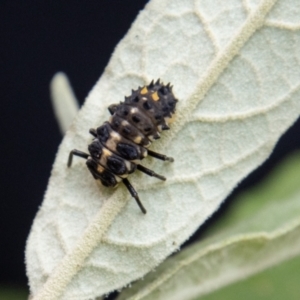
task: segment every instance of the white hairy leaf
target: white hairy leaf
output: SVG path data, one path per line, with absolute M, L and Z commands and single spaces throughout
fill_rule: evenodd
M 139 15 L 129 32 L 117 47 L 104 73 L 89 95 L 86 102 L 68 131 L 59 149 L 53 168 L 45 198 L 34 222 L 27 244 L 26 257 L 30 288 L 34 299 L 86 299 L 95 297 L 119 288 L 143 276 L 179 247 L 217 208 L 238 182 L 267 158 L 281 134 L 296 120 L 300 111 L 300 4 L 285 0 L 237 1 L 208 1 L 152 0 Z M 91 140 L 88 133 L 89 128 L 101 125 L 109 116 L 106 108 L 113 103 L 117 103 L 134 88 L 159 78 L 174 85 L 173 91 L 179 100 L 176 116 L 170 131 L 164 132 L 161 139 L 153 144 L 152 150 L 167 154 L 175 158 L 174 164 L 147 158 L 142 164 L 169 178 L 165 183 L 135 172 L 130 178 L 148 212 L 144 216 L 125 188 L 121 186 L 115 190 L 102 187 L 95 182 L 81 158 L 75 158 L 72 167 L 68 169 L 66 163 L 69 152 L 75 148 L 85 151 Z
M 53 108 L 61 133 L 64 135 L 67 130 L 70 126 L 76 115 L 79 109 L 79 105 L 77 100 L 75 96 L 69 81 L 66 75 L 61 72 L 56 73 L 51 81 L 50 86 L 51 99 Z

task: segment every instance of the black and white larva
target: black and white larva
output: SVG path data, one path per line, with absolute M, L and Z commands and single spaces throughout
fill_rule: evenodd
M 169 129 L 168 123 L 175 111 L 176 104 L 178 100 L 174 97 L 170 84 L 165 85 L 158 80 L 156 82 L 152 81 L 148 86 L 139 87 L 136 91 L 132 90 L 132 94 L 119 104 L 111 104 L 108 109 L 111 115 L 110 119 L 101 126 L 96 129 L 90 129 L 90 133 L 95 137 L 88 147 L 89 154 L 83 152 L 75 149 L 70 152 L 67 166 L 71 167 L 73 155 L 86 159 L 86 165 L 95 179 L 99 179 L 104 186 L 111 187 L 115 187 L 118 183 L 122 181 L 136 201 L 143 213 L 147 213 L 141 202 L 136 191 L 127 179 L 128 175 L 138 170 L 161 180 L 166 180 L 166 178 L 141 165 L 140 161 L 148 155 L 164 161 L 174 162 L 173 158 L 167 156 L 147 149 L 153 141 L 160 138 L 159 132 Z

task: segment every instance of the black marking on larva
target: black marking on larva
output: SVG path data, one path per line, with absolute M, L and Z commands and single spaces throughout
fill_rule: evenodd
M 132 117 L 132 121 L 136 123 L 139 123 L 141 120 L 138 116 L 134 115 Z
M 162 114 L 156 114 L 155 117 L 156 120 L 161 120 L 163 118 Z
M 122 133 L 126 135 L 129 135 L 131 132 L 130 128 L 126 126 L 122 129 Z
M 135 160 L 140 158 L 139 155 L 137 148 L 134 145 L 122 143 L 118 143 L 116 150 L 117 150 L 120 155 L 124 158 L 128 160 Z
M 108 125 L 109 124 L 105 123 L 103 125 L 97 128 L 96 133 L 98 138 L 101 142 L 102 143 L 106 143 L 106 141 L 107 141 L 109 137 L 109 132 Z
M 88 147 L 89 152 L 93 158 L 99 159 L 101 157 L 102 153 L 102 146 L 98 139 L 96 140 L 94 140 Z
M 83 152 L 75 149 L 70 152 L 68 162 L 68 167 L 71 167 L 73 155 L 86 159 L 86 164 L 92 175 L 96 180 L 100 180 L 103 185 L 109 187 L 115 187 L 121 180 L 136 201 L 143 213 L 147 213 L 139 199 L 138 194 L 126 177 L 137 169 L 146 174 L 162 180 L 166 180 L 166 178 L 139 164 L 139 161 L 148 155 L 164 161 L 174 161 L 173 159 L 162 154 L 147 150 L 153 140 L 160 138 L 159 130 L 169 130 L 168 121 L 175 112 L 176 104 L 178 100 L 174 97 L 170 83 L 164 85 L 159 79 L 155 82 L 153 79 L 148 86 L 139 87 L 137 90 L 132 90 L 131 96 L 125 97 L 125 101 L 118 104 L 113 104 L 108 107 L 111 116 L 110 120 L 96 129 L 89 129 L 94 138 L 92 142 L 88 147 L 89 154 Z
M 146 100 L 143 104 L 144 109 L 149 110 L 152 108 L 152 107 L 148 100 Z
M 126 167 L 124 161 L 125 160 L 120 159 L 116 156 L 111 156 L 107 158 L 107 163 L 106 163 L 109 170 L 114 174 L 118 175 L 122 175 L 126 174 Z
M 104 168 L 99 168 L 99 166 L 97 162 L 94 158 L 88 158 L 86 162 L 86 164 L 91 173 L 96 180 L 99 179 L 103 185 L 108 187 L 111 186 L 115 186 L 117 183 L 115 176 Z

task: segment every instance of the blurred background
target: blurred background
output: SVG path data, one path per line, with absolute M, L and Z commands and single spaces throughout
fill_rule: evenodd
M 62 138 L 52 110 L 49 94 L 49 83 L 53 75 L 58 71 L 64 71 L 69 77 L 77 97 L 81 104 L 103 71 L 115 46 L 125 34 L 138 13 L 144 6 L 147 1 L 138 0 L 90 1 L 86 3 L 82 1 L 11 1 L 1 1 L 0 8 L 1 36 L 0 58 L 1 70 L 0 126 L 1 144 L 1 154 L 0 237 L 0 299 L 26 299 L 28 291 L 24 260 L 24 250 L 27 237 L 34 217 L 43 198 L 56 152 Z M 258 169 L 242 182 L 220 209 L 186 244 L 201 238 L 202 233 L 230 206 L 235 195 L 255 184 L 263 178 L 285 157 L 296 149 L 300 149 L 300 120 L 295 124 L 281 139 L 271 157 Z

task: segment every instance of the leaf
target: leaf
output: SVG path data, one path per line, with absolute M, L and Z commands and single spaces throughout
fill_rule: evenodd
M 235 205 L 213 226 L 203 240 L 187 248 L 180 253 L 168 259 L 158 267 L 156 271 L 149 274 L 143 280 L 136 283 L 133 287 L 123 291 L 117 300 L 121 300 L 178 299 L 203 299 L 201 297 L 233 282 L 239 281 L 268 267 L 300 254 L 300 188 L 299 184 L 300 172 L 300 152 L 292 156 L 277 169 L 263 184 L 239 197 L 234 201 Z M 227 297 L 220 292 L 221 299 L 233 299 L 233 297 Z M 226 289 L 230 295 L 230 286 Z M 240 294 L 238 299 L 242 298 Z M 252 295 L 252 299 L 256 298 Z
M 75 96 L 69 81 L 66 75 L 61 72 L 59 72 L 54 75 L 50 85 L 51 99 L 54 112 L 60 128 L 61 133 L 64 135 L 67 130 L 70 126 L 79 109 L 79 105 L 77 100 Z
M 27 270 L 31 292 L 36 299 L 88 299 L 107 293 L 145 275 L 179 247 L 217 208 L 238 182 L 267 158 L 279 137 L 299 117 L 300 105 L 299 31 L 299 5 L 286 1 L 264 0 L 258 2 L 234 1 L 188 1 L 154 0 L 139 15 L 129 32 L 117 47 L 102 77 L 90 93 L 86 102 L 68 131 L 58 151 L 44 201 L 35 219 L 27 244 L 26 254 Z M 148 211 L 146 216 L 142 215 L 123 186 L 115 190 L 98 186 L 89 173 L 83 160 L 77 159 L 71 169 L 65 166 L 69 151 L 75 148 L 87 151 L 87 145 L 91 140 L 88 133 L 89 128 L 101 125 L 109 117 L 106 109 L 109 105 L 120 101 L 132 89 L 158 78 L 173 84 L 176 97 L 180 99 L 175 120 L 170 131 L 152 146 L 152 150 L 172 155 L 176 162 L 172 164 L 146 159 L 144 164 L 169 178 L 165 183 L 135 173 L 130 177 Z
M 242 299 L 246 300 L 250 300 L 254 299 L 259 300 L 298 300 L 300 291 L 299 284 L 300 255 L 299 256 L 281 264 L 249 278 L 248 279 L 222 289 L 211 294 L 200 298 L 202 300 L 212 300 L 225 299 L 238 300 Z

